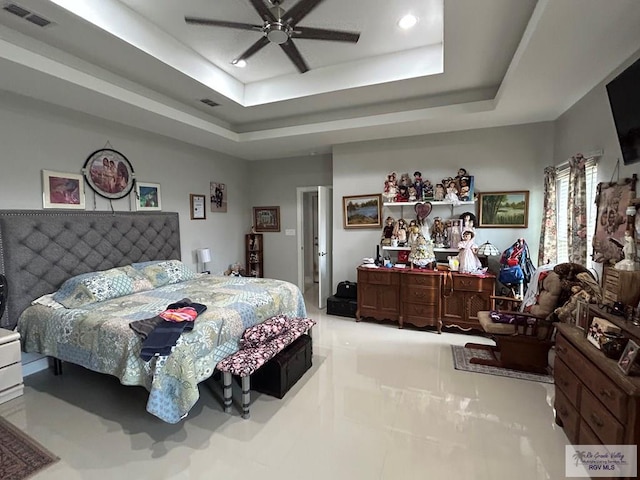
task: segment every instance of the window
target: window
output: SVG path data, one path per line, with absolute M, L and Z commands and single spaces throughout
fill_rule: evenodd
M 569 207 L 568 203 L 569 185 L 569 168 L 568 167 L 558 170 L 556 178 L 557 182 L 557 237 L 558 263 L 568 262 L 568 240 L 567 236 L 568 214 Z M 597 209 L 595 202 L 597 183 L 597 165 L 594 159 L 589 159 L 586 164 L 587 226 L 587 259 L 591 256 L 593 251 L 592 244 L 593 236 L 595 232 Z

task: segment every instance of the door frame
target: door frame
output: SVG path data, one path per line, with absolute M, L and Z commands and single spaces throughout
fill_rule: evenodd
M 297 284 L 301 291 L 304 292 L 305 283 L 304 272 L 305 274 L 304 243 L 304 194 L 306 193 L 319 192 L 319 186 L 311 186 L 307 187 L 296 187 L 297 207 L 297 236 L 296 240 L 297 250 L 298 279 Z M 330 283 L 333 283 L 332 278 Z

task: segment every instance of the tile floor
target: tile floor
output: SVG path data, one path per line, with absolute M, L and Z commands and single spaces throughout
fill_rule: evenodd
M 535 480 L 564 478 L 564 446 L 568 441 L 553 419 L 553 385 L 457 371 L 453 367 L 450 345 L 487 340 L 467 335 L 419 331 L 325 315 L 308 299 L 308 315 L 319 322 L 313 333 L 314 366 L 282 400 L 256 394 L 251 407 L 251 420 L 242 420 L 236 411 L 230 416 L 224 413 L 216 397 L 205 387 L 201 388 L 201 397 L 187 419 L 177 425 L 167 425 L 145 412 L 146 392 L 143 388 L 121 386 L 116 379 L 67 365 L 64 376 L 55 377 L 46 370 L 27 377 L 24 396 L 0 405 L 0 414 L 21 428 L 62 459 L 33 478 L 37 479 L 235 479 L 245 478 L 280 479 L 360 479 Z

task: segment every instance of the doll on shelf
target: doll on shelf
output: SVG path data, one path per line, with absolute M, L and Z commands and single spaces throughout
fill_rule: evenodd
M 416 188 L 412 185 L 408 187 L 408 201 L 410 202 L 414 202 L 418 200 Z
M 435 186 L 434 196 L 434 200 L 439 201 L 443 201 L 445 196 L 445 190 L 443 184 L 439 183 Z
M 475 228 L 476 218 L 474 214 L 470 212 L 466 212 L 460 215 L 461 224 L 460 225 L 460 230 L 461 234 L 466 230 L 470 230 L 475 233 Z
M 407 225 L 405 220 L 401 218 L 396 223 L 394 229 L 393 235 L 398 241 L 398 246 L 405 246 L 407 242 Z
M 385 202 L 394 202 L 396 198 L 397 191 L 396 172 L 392 172 L 387 175 L 387 178 L 384 183 L 384 187 L 382 196 Z
M 459 267 L 459 272 L 464 273 L 475 273 L 482 269 L 481 263 L 477 256 L 478 247 L 473 240 L 475 235 L 473 231 L 469 230 L 465 230 L 462 235 L 462 240 L 458 243 L 459 255 L 458 253 Z
M 459 203 L 459 193 L 458 188 L 455 181 L 451 180 L 447 185 L 445 199 L 455 204 Z
M 409 196 L 408 187 L 403 185 L 399 185 L 398 188 L 395 200 L 397 202 L 408 202 Z
M 434 189 L 432 184 L 430 180 L 426 179 L 428 180 L 424 180 L 422 200 L 433 199 L 434 197 Z
M 385 221 L 385 225 L 383 229 L 381 241 L 381 245 L 386 246 L 392 246 L 392 239 L 394 234 L 395 220 L 392 216 L 388 216 Z
M 417 241 L 418 237 L 420 234 L 420 228 L 418 224 L 417 220 L 411 220 L 407 228 L 407 242 L 409 246 L 413 246 Z
M 416 195 L 416 199 L 420 201 L 423 199 L 424 181 L 423 183 L 421 172 L 419 171 L 415 171 L 414 174 L 414 179 L 413 186 L 415 189 Z

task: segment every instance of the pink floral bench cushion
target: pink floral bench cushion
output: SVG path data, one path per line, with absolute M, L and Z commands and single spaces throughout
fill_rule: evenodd
M 243 377 L 251 375 L 283 349 L 315 325 L 315 321 L 308 318 L 289 318 L 285 316 L 275 316 L 262 323 L 248 328 L 240 341 L 240 350 L 219 362 L 216 367 L 219 370 Z

